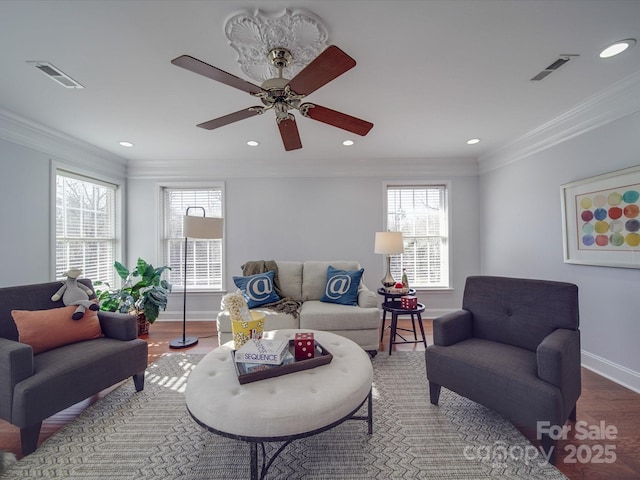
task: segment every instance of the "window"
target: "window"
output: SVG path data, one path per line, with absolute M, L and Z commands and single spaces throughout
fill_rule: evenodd
M 387 230 L 403 232 L 405 254 L 392 256 L 391 263 L 392 276 L 396 279 L 400 279 L 404 268 L 410 287 L 421 288 L 449 288 L 448 202 L 446 185 L 388 185 L 386 190 L 387 204 Z
M 58 170 L 56 174 L 56 210 L 55 214 L 56 240 L 56 257 L 55 274 L 57 279 L 62 279 L 65 272 L 72 268 L 80 268 L 83 272 L 83 277 L 112 283 L 115 275 L 113 267 L 117 249 L 116 226 L 116 185 Z
M 182 220 L 188 207 L 204 207 L 207 217 L 222 217 L 222 187 L 200 188 L 175 188 L 165 187 L 162 191 L 164 210 L 164 264 L 172 268 L 168 273 L 169 280 L 175 288 L 184 286 L 183 276 L 184 264 L 184 249 L 185 243 L 182 231 Z M 209 240 L 189 239 L 188 244 L 188 250 L 186 280 L 187 289 L 201 289 L 222 290 L 222 239 Z M 192 209 L 189 214 L 201 215 L 202 211 L 198 209 Z

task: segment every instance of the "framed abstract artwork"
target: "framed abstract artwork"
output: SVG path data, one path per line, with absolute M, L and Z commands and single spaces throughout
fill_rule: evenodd
M 564 263 L 629 268 L 640 268 L 640 166 L 629 168 L 561 185 L 564 244 Z

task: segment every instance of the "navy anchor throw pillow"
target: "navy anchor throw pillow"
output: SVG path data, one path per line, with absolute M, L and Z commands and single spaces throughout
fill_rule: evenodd
M 273 270 L 267 272 L 254 275 L 238 277 L 234 276 L 233 280 L 235 284 L 243 293 L 246 299 L 249 309 L 253 308 L 280 300 L 280 298 L 275 291 L 273 284 L 275 273 Z
M 364 269 L 353 271 L 338 270 L 330 265 L 327 270 L 327 280 L 324 293 L 321 299 L 322 302 L 326 302 L 347 305 L 353 305 L 357 306 L 359 284 L 364 271 Z

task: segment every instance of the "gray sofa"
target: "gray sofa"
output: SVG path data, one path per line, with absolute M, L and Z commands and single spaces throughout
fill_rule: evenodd
M 494 410 L 514 423 L 526 426 L 542 433 L 541 443 L 551 463 L 555 462 L 558 443 L 550 438 L 548 427 L 561 426 L 569 419 L 576 420 L 576 404 L 581 392 L 580 336 L 577 286 L 569 283 L 502 277 L 476 276 L 467 278 L 463 299 L 462 309 L 434 320 L 433 325 L 434 343 L 425 351 L 431 403 L 437 405 L 441 386 Z M 538 422 L 546 422 L 538 431 Z
M 52 415 L 131 376 L 134 380 L 137 392 L 144 387 L 144 374 L 147 364 L 147 343 L 137 338 L 137 322 L 134 316 L 108 312 L 97 312 L 104 337 L 66 345 L 34 355 L 31 346 L 18 342 L 18 330 L 11 314 L 11 310 L 45 310 L 64 306 L 61 300 L 57 302 L 51 301 L 51 296 L 60 288 L 60 281 L 38 284 L 0 288 L 0 417 L 20 428 L 22 452 L 26 455 L 36 450 L 42 421 Z M 93 290 L 91 282 L 87 279 L 80 279 L 82 283 Z
M 358 306 L 343 305 L 321 302 L 327 278 L 327 270 L 330 265 L 337 269 L 354 271 L 361 268 L 357 261 L 307 261 L 303 262 L 285 261 L 276 261 L 280 287 L 284 295 L 300 302 L 299 317 L 259 307 L 255 309 L 265 313 L 265 330 L 270 330 L 296 328 L 328 331 L 351 339 L 372 355 L 376 354 L 379 344 L 379 333 L 380 312 L 377 301 L 376 293 L 370 290 L 361 281 L 358 292 Z M 231 320 L 227 311 L 218 313 L 217 326 L 220 345 L 232 340 Z

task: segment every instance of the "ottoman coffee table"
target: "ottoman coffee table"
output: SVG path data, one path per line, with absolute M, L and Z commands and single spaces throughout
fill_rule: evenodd
M 284 375 L 244 384 L 239 383 L 232 356 L 233 342 L 228 342 L 206 355 L 190 374 L 185 395 L 188 411 L 197 423 L 212 432 L 226 437 L 249 442 L 251 480 L 263 479 L 274 460 L 293 440 L 317 434 L 332 428 L 349 419 L 364 420 L 368 422 L 368 433 L 372 434 L 372 392 L 373 370 L 369 355 L 355 342 L 332 333 L 320 331 L 287 329 L 265 332 L 263 338 L 292 340 L 297 332 L 312 332 L 316 341 L 333 355 L 332 361 L 325 365 Z M 267 460 L 265 442 L 284 442 Z M 368 407 L 366 416 L 354 415 L 366 401 Z M 258 464 L 258 447 L 260 443 L 263 460 Z

